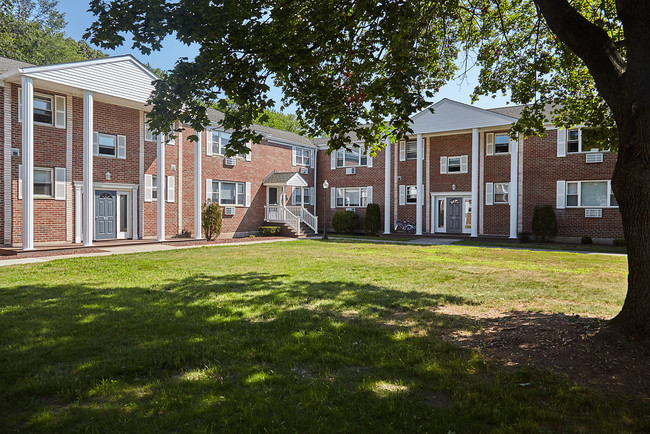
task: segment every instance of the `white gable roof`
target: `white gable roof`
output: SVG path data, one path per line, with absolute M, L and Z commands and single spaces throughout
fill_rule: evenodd
M 13 76 L 17 73 L 24 76 L 58 85 L 82 90 L 86 90 L 113 97 L 132 101 L 144 104 L 148 99 L 153 89 L 152 81 L 157 80 L 157 76 L 132 56 L 121 56 L 52 65 L 26 67 L 6 73 L 6 75 Z
M 501 126 L 508 126 L 517 120 L 517 119 L 451 100 L 446 98 L 430 106 L 412 117 L 411 127 L 415 134 L 421 134 L 452 131 Z M 434 109 L 434 113 L 431 113 L 430 109 Z

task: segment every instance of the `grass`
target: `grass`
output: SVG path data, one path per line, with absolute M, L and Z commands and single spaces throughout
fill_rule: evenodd
M 345 238 L 369 240 L 397 241 L 408 241 L 412 240 L 416 238 L 415 236 L 411 236 L 387 235 L 378 235 L 376 236 L 364 234 L 339 234 L 335 233 L 330 235 L 335 238 Z
M 525 243 L 521 243 L 485 240 L 486 239 L 464 239 L 454 243 L 458 245 L 490 247 L 528 249 L 529 250 L 573 251 L 591 252 L 598 253 L 627 254 L 626 246 L 620 246 L 597 244 L 582 244 L 554 243 L 550 242 L 546 243 L 537 242 Z
M 0 418 L 4 431 L 94 431 L 117 432 L 198 431 L 333 431 L 528 432 L 555 431 L 619 432 L 648 430 L 649 403 L 596 394 L 545 371 L 507 368 L 484 360 L 480 353 L 462 349 L 440 338 L 448 331 L 476 330 L 478 322 L 461 315 L 444 314 L 436 310 L 442 305 L 456 305 L 471 310 L 513 307 L 551 312 L 584 312 L 612 316 L 623 302 L 626 272 L 625 258 L 517 250 L 487 249 L 459 246 L 418 246 L 337 241 L 305 241 L 244 246 L 212 247 L 145 254 L 56 260 L 48 263 L 0 268 Z

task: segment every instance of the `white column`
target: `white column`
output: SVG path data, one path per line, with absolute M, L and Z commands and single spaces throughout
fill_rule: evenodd
M 304 208 L 304 187 L 301 187 L 300 191 L 301 195 L 301 207 Z
M 387 137 L 384 151 L 385 153 L 385 185 L 384 212 L 384 234 L 391 234 L 391 213 L 390 215 L 391 207 L 391 140 Z
M 22 80 L 22 166 L 23 176 L 22 209 L 22 250 L 34 250 L 34 220 L 33 203 L 34 149 L 33 110 L 33 82 L 31 78 L 23 77 Z
M 82 243 L 82 222 L 83 218 L 82 207 L 82 185 L 78 184 L 75 184 L 74 189 L 75 193 L 74 198 L 74 216 L 75 238 L 74 237 L 75 243 Z
M 93 178 L 93 161 L 94 145 L 93 141 L 94 121 L 94 104 L 93 93 L 85 90 L 83 102 L 83 207 L 83 222 L 82 229 L 84 246 L 92 246 L 94 234 L 94 201 Z
M 511 171 L 510 172 L 510 183 L 508 195 L 510 204 L 510 239 L 516 239 L 518 235 L 517 220 L 518 198 L 518 139 L 516 140 L 510 140 Z
M 417 134 L 417 160 L 416 181 L 417 185 L 416 218 L 416 235 L 422 235 L 423 221 L 423 187 L 422 189 L 423 181 L 423 138 L 421 134 Z
M 162 134 L 158 134 L 157 155 L 157 241 L 165 241 L 165 161 L 165 142 Z
M 131 214 L 132 220 L 132 239 L 135 240 L 139 239 L 138 232 L 138 187 L 132 187 L 132 210 Z
M 201 165 L 202 155 L 202 141 L 201 139 L 203 132 L 198 132 L 197 134 L 199 139 L 195 143 L 194 175 L 194 229 L 195 239 L 202 239 L 202 223 L 201 214 L 203 201 L 202 200 L 202 169 Z
M 472 157 L 471 164 L 472 168 L 471 187 L 471 237 L 478 237 L 478 220 L 479 198 L 479 132 L 477 128 L 473 128 L 472 131 Z

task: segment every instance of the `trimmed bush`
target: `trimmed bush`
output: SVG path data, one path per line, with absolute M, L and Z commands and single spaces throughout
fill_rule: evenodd
M 367 232 L 372 235 L 377 235 L 381 227 L 381 216 L 379 204 L 371 203 L 367 205 L 365 218 L 364 223 L 364 227 Z
M 581 241 L 582 244 L 593 244 L 593 241 L 591 237 L 589 236 L 582 236 Z
M 532 228 L 533 234 L 542 241 L 546 241 L 550 237 L 557 235 L 557 223 L 555 213 L 551 205 L 544 205 L 542 206 L 535 206 L 533 215 Z
M 613 244 L 614 246 L 618 246 L 625 247 L 626 245 L 626 241 L 623 239 L 615 239 L 613 240 Z
M 356 229 L 359 217 L 354 211 L 339 211 L 333 214 L 332 221 L 332 225 L 334 229 L 337 233 L 352 233 Z
M 210 202 L 208 203 L 204 203 L 202 207 L 202 224 L 205 236 L 208 241 L 213 240 L 220 235 L 222 226 L 222 214 L 221 207 L 218 203 Z
M 258 229 L 260 233 L 264 236 L 272 236 L 276 235 L 280 233 L 281 227 L 279 226 L 260 226 Z

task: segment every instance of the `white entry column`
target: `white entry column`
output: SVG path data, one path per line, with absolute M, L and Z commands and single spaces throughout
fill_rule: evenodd
M 201 138 L 204 132 L 197 132 L 198 139 L 195 143 L 194 176 L 194 239 L 202 239 L 202 218 L 201 214 L 202 210 L 202 193 L 201 189 L 202 183 L 202 172 L 201 168 L 202 154 L 202 142 Z
M 510 172 L 510 182 L 508 194 L 510 205 L 510 239 L 516 239 L 518 235 L 517 219 L 518 201 L 518 135 L 516 140 L 510 140 L 511 171 Z
M 33 80 L 23 76 L 22 81 L 22 175 L 23 181 L 22 186 L 23 190 L 22 195 L 22 221 L 23 225 L 22 234 L 22 250 L 34 250 L 33 240 L 34 236 L 33 188 L 34 164 L 33 160 L 34 152 L 33 107 Z
M 158 134 L 157 153 L 157 241 L 165 241 L 165 164 L 165 142 L 163 134 Z
M 83 246 L 92 246 L 94 231 L 94 202 L 93 179 L 93 163 L 94 145 L 93 141 L 94 121 L 94 102 L 93 93 L 85 90 L 83 102 L 83 201 L 82 209 L 83 229 Z
M 477 128 L 473 128 L 472 131 L 472 158 L 471 163 L 472 167 L 471 186 L 471 237 L 478 237 L 478 220 L 479 198 L 479 132 Z
M 417 207 L 416 214 L 416 235 L 422 235 L 423 221 L 423 194 L 424 196 L 423 187 L 423 139 L 422 134 L 417 134 L 417 160 L 416 181 L 417 185 L 416 190 L 417 194 L 416 207 Z
M 390 215 L 391 207 L 391 140 L 387 137 L 384 151 L 385 155 L 385 182 L 384 215 L 384 234 L 391 234 L 391 213 Z

